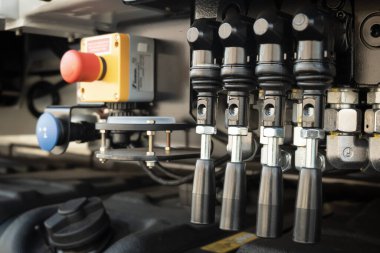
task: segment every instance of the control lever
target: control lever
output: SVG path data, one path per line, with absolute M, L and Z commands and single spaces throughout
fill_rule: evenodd
M 198 159 L 196 163 L 196 169 L 195 167 L 192 195 L 191 222 L 193 223 L 206 224 L 213 223 L 215 218 L 215 198 L 216 194 L 215 187 L 215 180 L 214 161 L 209 159 Z
M 230 12 L 226 11 L 226 16 L 219 28 L 218 33 L 224 49 L 224 59 L 221 71 L 221 75 L 224 87 L 228 93 L 227 95 L 228 107 L 225 114 L 229 138 L 231 142 L 231 160 L 227 164 L 224 182 L 220 228 L 224 230 L 239 230 L 242 226 L 245 213 L 246 195 L 246 185 L 245 164 L 242 157 L 242 138 L 248 134 L 250 91 L 256 88 L 251 59 L 254 54 L 253 50 L 254 40 L 253 33 L 250 28 L 252 24 L 252 20 L 246 18 L 235 12 Z
M 291 47 L 291 43 L 286 34 L 290 29 L 290 21 L 280 15 L 265 12 L 260 14 L 254 24 L 253 29 L 257 40 L 259 44 L 259 50 L 255 72 L 257 76 L 259 84 L 263 91 L 263 105 L 261 117 L 261 132 L 260 141 L 263 145 L 261 155 L 262 171 L 260 183 L 256 227 L 256 232 L 257 236 L 265 238 L 275 238 L 280 236 L 282 232 L 283 187 L 281 161 L 282 155 L 279 147 L 284 143 L 285 108 L 286 91 L 290 88 L 290 84 L 293 83 L 288 61 L 286 56 L 289 52 Z
M 256 232 L 257 236 L 267 238 L 274 238 L 279 236 L 282 232 L 283 199 L 283 191 L 282 168 L 279 166 L 271 166 L 263 165 L 261 175 L 259 194 L 257 215 Z
M 302 129 L 301 133 L 301 137 L 306 139 L 306 149 L 305 166 L 300 171 L 296 203 L 295 219 L 293 235 L 293 240 L 297 242 L 306 243 L 312 243 L 320 241 L 322 210 L 322 196 L 321 192 L 322 188 L 322 181 L 321 170 L 318 163 L 318 139 L 323 139 L 325 136 L 325 132 L 320 129 Z
M 215 121 L 215 110 L 218 90 L 221 88 L 220 75 L 220 67 L 217 62 L 219 57 L 219 40 L 217 40 L 217 33 L 218 23 L 210 20 L 202 19 L 195 20 L 192 26 L 187 33 L 187 39 L 192 49 L 192 64 L 190 74 L 191 81 L 193 89 L 197 92 L 197 122 L 196 133 L 201 135 L 201 153 L 200 157 L 197 161 L 194 174 L 191 211 L 191 222 L 198 224 L 209 224 L 214 222 L 216 190 L 215 189 L 215 172 L 214 163 L 211 157 L 211 137 L 216 134 Z

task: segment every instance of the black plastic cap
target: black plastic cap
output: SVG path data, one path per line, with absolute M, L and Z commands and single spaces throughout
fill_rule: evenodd
M 194 22 L 187 32 L 186 36 L 189 44 L 193 50 L 211 50 L 215 52 L 220 51 L 220 44 L 218 36 L 218 31 L 219 23 L 209 19 L 198 19 L 194 21 Z
M 56 213 L 44 222 L 45 227 L 48 235 L 50 244 L 58 249 L 65 250 L 79 250 L 90 249 L 94 252 L 100 252 L 95 246 L 103 245 L 104 246 L 110 237 L 110 221 L 100 198 L 94 197 L 91 198 L 80 198 L 71 200 L 61 205 Z

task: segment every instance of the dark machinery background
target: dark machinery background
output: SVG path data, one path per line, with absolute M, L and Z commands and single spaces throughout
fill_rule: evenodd
M 378 252 L 380 247 L 380 179 L 376 141 L 378 130 L 376 115 L 378 111 L 377 86 L 380 82 L 379 60 L 380 52 L 380 1 L 360 0 L 280 1 L 231 1 L 225 0 L 165 1 L 110 1 L 109 6 L 92 1 L 63 6 L 54 6 L 54 1 L 41 1 L 49 8 L 19 17 L 4 17 L 1 23 L 7 31 L 0 32 L 0 135 L 0 252 L 264 252 Z M 272 118 L 262 119 L 261 111 L 266 96 L 277 101 L 286 108 L 284 114 L 291 114 L 292 105 L 278 89 L 267 88 L 272 80 L 262 76 L 262 88 L 272 91 L 266 94 L 258 92 L 258 83 L 253 64 L 233 66 L 242 71 L 245 84 L 238 87 L 226 70 L 223 80 L 215 80 L 213 87 L 204 87 L 202 82 L 194 83 L 190 70 L 195 52 L 208 43 L 217 41 L 211 49 L 217 56 L 217 64 L 225 63 L 224 48 L 241 46 L 255 63 L 260 45 L 270 42 L 274 38 L 257 39 L 253 29 L 241 34 L 226 28 L 222 43 L 215 38 L 199 44 L 189 36 L 188 30 L 192 27 L 203 28 L 205 19 L 214 29 L 224 23 L 252 28 L 258 17 L 278 16 L 288 21 L 301 11 L 307 10 L 311 17 L 321 12 L 334 20 L 320 30 L 296 34 L 289 30 L 280 32 L 280 44 L 289 55 L 284 64 L 292 64 L 298 41 L 312 36 L 334 37 L 334 52 L 330 55 L 337 73 L 323 69 L 325 83 L 332 82 L 339 92 L 354 91 L 357 101 L 346 107 L 345 102 L 329 103 L 328 109 L 333 114 L 347 108 L 357 110 L 362 116 L 357 119 L 359 128 L 349 133 L 340 130 L 345 128 L 336 124 L 337 120 L 329 122 L 327 133 L 338 132 L 344 141 L 332 144 L 337 152 L 321 171 L 323 200 L 320 243 L 305 244 L 292 242 L 296 208 L 297 187 L 300 159 L 290 161 L 289 169 L 283 170 L 283 206 L 279 211 L 283 221 L 272 230 L 261 229 L 262 237 L 270 237 L 273 232 L 277 239 L 253 238 L 230 248 L 231 241 L 212 244 L 240 232 L 219 230 L 219 223 L 206 222 L 212 220 L 223 221 L 220 226 L 228 230 L 237 227 L 251 236 L 257 232 L 256 221 L 261 170 L 263 161 L 260 155 L 260 124 L 265 121 L 268 127 L 279 126 L 278 120 Z M 41 151 L 33 134 L 37 119 L 46 106 L 76 104 L 76 91 L 74 85 L 67 85 L 59 76 L 59 60 L 68 49 L 79 49 L 79 38 L 111 32 L 124 32 L 156 39 L 155 71 L 156 91 L 154 102 L 131 105 L 133 115 L 172 116 L 190 126 L 188 130 L 172 133 L 171 144 L 200 149 L 201 138 L 195 131 L 195 126 L 211 118 L 200 118 L 198 97 L 210 99 L 217 109 L 212 116 L 217 120 L 204 125 L 215 125 L 218 132 L 211 140 L 213 162 L 216 169 L 215 186 L 215 218 L 207 211 L 192 213 L 192 188 L 195 159 L 159 163 L 154 169 L 148 169 L 144 163 L 111 161 L 101 164 L 95 154 L 101 144 L 99 140 L 82 143 L 72 143 L 65 154 L 57 156 Z M 246 193 L 226 205 L 241 208 L 235 203 L 246 202 L 246 213 L 244 221 L 239 215 L 231 217 L 223 213 L 225 169 L 227 161 L 241 163 L 248 159 L 246 166 Z M 242 158 L 232 161 L 231 147 L 226 151 L 229 138 L 226 126 L 238 126 L 246 124 L 253 136 L 242 139 Z M 228 102 L 228 95 L 247 108 L 247 115 L 225 119 Z M 91 122 L 104 112 L 91 108 L 84 112 L 73 112 L 73 118 Z M 130 147 L 146 147 L 148 138 L 138 133 L 131 133 L 126 142 Z M 282 75 L 280 83 L 294 87 L 300 78 L 292 73 Z M 296 157 L 297 145 L 293 145 L 291 136 L 283 149 Z M 355 151 L 344 149 L 348 136 L 353 139 Z M 165 146 L 165 134 L 155 136 L 156 145 Z M 317 107 L 322 93 L 309 93 Z M 328 143 L 321 140 L 320 149 L 325 158 Z M 290 115 L 285 127 L 297 126 Z M 101 11 L 111 15 L 110 19 L 100 16 Z M 298 94 L 294 94 L 293 101 L 302 101 Z M 191 224 L 190 220 L 200 223 L 211 223 L 206 225 Z M 355 119 L 343 117 L 343 123 Z M 198 94 L 200 90 L 206 91 L 204 97 Z M 245 155 L 256 154 L 254 159 Z M 197 210 L 204 210 L 200 203 Z M 322 124 L 312 120 L 310 124 Z M 21 19 L 28 22 L 17 23 Z

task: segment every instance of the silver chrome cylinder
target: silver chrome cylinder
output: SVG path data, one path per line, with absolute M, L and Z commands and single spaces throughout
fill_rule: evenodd
M 213 55 L 211 50 L 194 50 L 192 54 L 192 66 L 197 66 L 213 64 L 214 58 L 213 60 Z
M 278 138 L 274 137 L 269 137 L 268 140 L 267 160 L 267 165 L 270 166 L 277 166 L 281 163 L 279 162 L 280 156 L 279 142 Z
M 201 142 L 200 159 L 202 159 L 206 160 L 210 159 L 211 155 L 211 135 L 206 134 L 202 134 L 201 137 Z
M 248 135 L 248 129 L 245 127 L 229 127 L 228 129 L 228 133 L 230 137 L 231 135 L 231 162 L 241 162 L 243 161 L 242 154 L 242 136 L 244 136 Z
M 224 51 L 224 63 L 225 65 L 234 64 L 246 64 L 247 62 L 247 56 L 246 51 L 244 48 L 240 47 L 226 47 Z
M 306 138 L 306 149 L 305 154 L 306 152 L 305 163 L 305 168 L 309 168 L 316 169 L 318 168 L 318 145 L 318 140 L 316 139 Z
M 321 41 L 306 40 L 304 41 L 300 41 L 298 42 L 297 55 L 297 60 L 310 60 L 323 59 L 325 56 L 324 48 L 323 46 L 323 42 Z
M 282 48 L 280 44 L 260 44 L 258 58 L 258 62 L 280 62 L 280 64 L 283 60 L 283 53 Z
M 242 136 L 236 135 L 237 136 L 232 136 L 231 139 L 232 144 L 231 147 L 231 162 L 241 162 L 242 160 Z

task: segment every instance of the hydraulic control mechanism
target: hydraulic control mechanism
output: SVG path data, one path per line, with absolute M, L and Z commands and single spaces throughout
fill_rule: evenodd
M 197 123 L 196 132 L 201 135 L 200 158 L 197 160 L 195 169 L 192 196 L 192 201 L 191 222 L 201 224 L 208 224 L 214 222 L 215 210 L 215 199 L 216 195 L 215 188 L 215 173 L 214 162 L 211 158 L 211 136 L 216 134 L 216 121 L 215 117 L 217 93 L 221 88 L 220 71 L 220 44 L 217 32 L 219 25 L 217 22 L 205 19 L 200 19 L 195 21 L 187 33 L 187 39 L 193 51 L 192 56 L 192 64 L 190 73 L 191 83 L 194 90 L 198 92 L 197 101 Z
M 159 116 L 163 107 L 156 105 L 172 101 L 155 99 L 155 91 L 161 94 L 162 85 L 156 85 L 155 76 L 161 76 L 157 80 L 162 83 L 173 77 L 161 72 L 162 65 L 154 66 L 163 50 L 154 48 L 166 43 L 155 43 L 154 39 L 119 33 L 107 34 L 84 38 L 80 42 L 80 50 L 69 50 L 62 56 L 60 68 L 62 78 L 69 83 L 76 83 L 77 106 L 49 106 L 37 122 L 36 132 L 41 149 L 56 154 L 64 154 L 70 142 L 94 142 L 94 157 L 100 161 L 135 162 L 157 183 L 180 186 L 181 200 L 192 224 L 208 225 L 219 222 L 219 226 L 208 226 L 218 231 L 256 230 L 254 237 L 276 239 L 286 230 L 292 231 L 294 245 L 318 243 L 321 239 L 323 213 L 329 210 L 330 198 L 322 197 L 322 186 L 328 192 L 329 176 L 351 177 L 354 172 L 371 175 L 380 171 L 380 76 L 376 60 L 380 59 L 380 1 L 274 0 L 218 0 L 214 1 L 191 1 L 193 6 L 190 22 L 177 31 L 187 47 L 175 48 L 189 50 L 189 55 L 183 52 L 185 70 L 184 79 L 190 94 L 190 113 L 177 110 L 171 115 Z M 171 139 L 173 131 L 182 131 L 180 146 L 175 146 Z M 200 137 L 198 147 L 190 148 L 194 136 Z M 170 163 L 166 169 L 161 162 L 171 162 L 175 160 L 185 160 L 180 164 Z M 173 115 L 182 117 L 188 123 L 177 123 Z M 293 227 L 287 223 L 289 217 L 294 217 Z M 176 102 L 185 100 L 179 94 Z M 191 171 L 184 176 L 186 169 Z
M 228 106 L 225 113 L 225 121 L 228 128 L 228 134 L 231 138 L 231 160 L 227 164 L 225 174 L 220 225 L 220 228 L 226 230 L 237 230 L 241 228 L 244 218 L 246 198 L 246 172 L 242 154 L 242 138 L 248 134 L 248 123 L 250 91 L 256 88 L 255 83 L 253 66 L 251 60 L 255 47 L 252 28 L 253 21 L 231 10 L 226 16 L 219 28 L 218 32 L 224 49 L 224 59 L 221 71 L 221 75 L 225 90 L 227 90 L 227 100 Z
M 285 101 L 287 92 L 290 87 L 292 80 L 288 57 L 292 45 L 286 34 L 290 32 L 290 20 L 285 18 L 273 12 L 260 14 L 254 24 L 253 28 L 259 48 L 257 62 L 255 72 L 260 87 L 263 91 L 264 97 L 262 108 L 260 141 L 263 145 L 261 153 L 261 158 L 262 168 L 258 202 L 257 217 L 257 225 L 256 232 L 258 236 L 266 238 L 275 238 L 282 234 L 282 221 L 283 189 L 282 176 L 281 155 L 280 146 L 284 141 Z
M 302 90 L 302 123 L 301 138 L 305 140 L 305 158 L 304 163 L 300 169 L 293 234 L 293 240 L 297 242 L 306 243 L 315 243 L 320 239 L 322 210 L 322 183 L 321 179 L 322 173 L 319 162 L 318 151 L 319 141 L 324 139 L 325 135 L 323 128 L 323 116 L 325 104 L 325 90 L 329 88 L 333 81 L 336 72 L 334 63 L 335 51 L 335 38 L 336 34 L 329 15 L 318 11 L 305 9 L 295 15 L 292 21 L 293 30 L 297 41 L 297 49 L 294 64 L 294 75 L 296 79 L 297 86 Z

